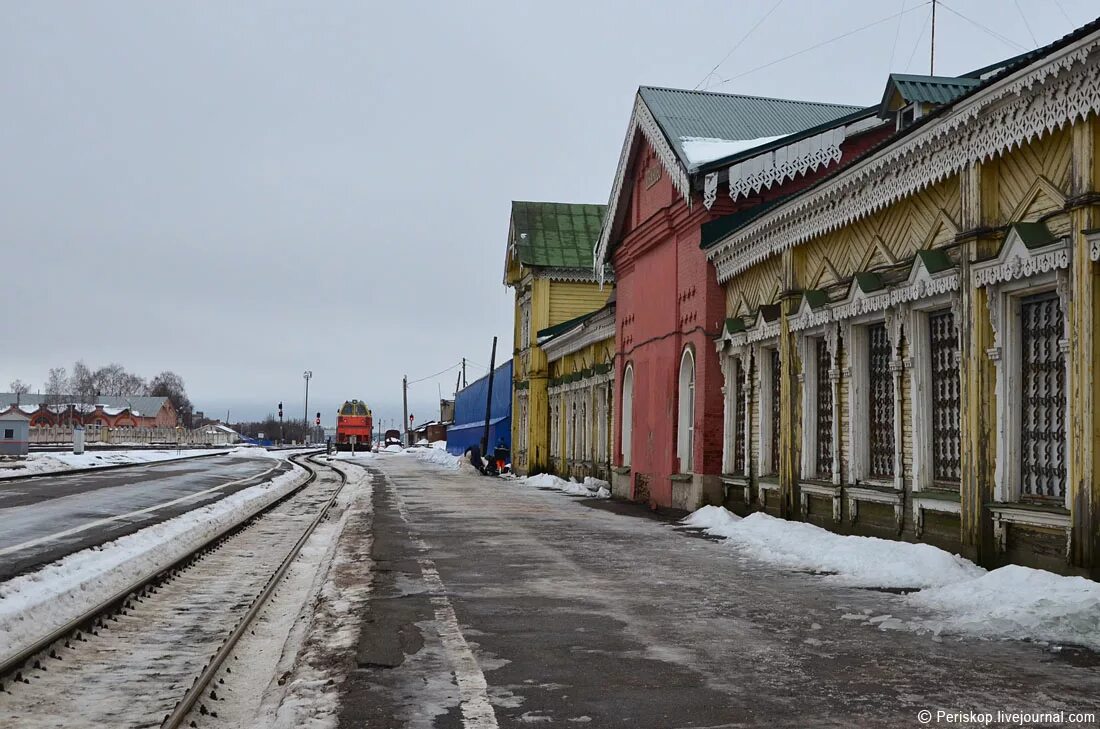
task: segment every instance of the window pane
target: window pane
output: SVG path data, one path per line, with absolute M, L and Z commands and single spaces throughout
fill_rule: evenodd
M 931 359 L 932 438 L 933 480 L 946 481 L 957 485 L 961 478 L 960 447 L 960 388 L 958 354 L 958 341 L 953 314 L 949 311 L 928 316 Z
M 1049 499 L 1061 501 L 1065 496 L 1066 467 L 1065 462 L 1065 361 L 1060 346 L 1064 325 L 1064 317 L 1058 295 L 1053 292 L 1025 298 L 1021 302 L 1021 340 L 1022 410 L 1021 467 L 1022 497 L 1026 499 Z
M 868 327 L 869 357 L 869 378 L 870 394 L 869 401 L 870 441 L 870 476 L 880 478 L 894 477 L 894 398 L 892 378 L 890 371 L 891 347 L 885 324 L 878 324 Z
M 830 478 L 832 474 L 832 436 L 833 414 L 832 390 L 829 372 L 832 365 L 826 342 L 822 339 L 816 341 L 817 409 L 817 477 L 822 478 Z
M 777 473 L 779 469 L 780 414 L 780 399 L 781 365 L 779 350 L 773 348 L 770 352 L 771 362 L 771 435 L 771 467 L 773 473 Z

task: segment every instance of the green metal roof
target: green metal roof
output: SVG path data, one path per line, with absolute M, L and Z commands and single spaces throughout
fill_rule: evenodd
M 512 210 L 513 245 L 517 259 L 525 266 L 590 269 L 593 265 L 593 250 L 601 229 L 606 206 L 599 204 L 585 204 L 513 201 Z
M 754 206 L 745 207 L 732 214 L 703 223 L 700 227 L 700 247 L 705 250 L 717 243 L 791 197 L 789 193 L 788 195 L 777 197 Z
M 864 293 L 871 293 L 883 289 L 885 286 L 881 276 L 875 272 L 858 272 L 854 274 L 854 281 Z
M 829 298 L 826 292 L 819 289 L 808 289 L 803 292 L 803 296 L 812 310 L 818 310 L 829 304 Z
M 939 105 L 950 103 L 968 90 L 982 84 L 978 78 L 900 74 L 890 74 L 883 98 L 882 111 L 886 111 L 886 106 L 895 90 L 908 103 L 918 102 Z
M 697 138 L 727 140 L 749 140 L 795 133 L 839 118 L 861 109 L 862 107 L 835 104 L 642 86 L 638 92 L 685 168 L 691 168 L 683 147 L 683 138 Z
M 1053 243 L 1059 240 L 1049 229 L 1045 224 L 1037 222 L 1021 222 L 1010 225 L 1010 229 L 1015 231 L 1021 240 L 1028 249 L 1037 249 Z
M 602 308 L 581 315 L 537 331 L 536 338 L 541 342 L 546 338 L 552 338 L 578 325 L 591 318 L 601 311 Z
M 951 260 L 943 250 L 935 249 L 932 250 L 922 249 L 916 251 L 916 255 L 921 259 L 922 263 L 929 273 L 935 274 L 955 267 Z

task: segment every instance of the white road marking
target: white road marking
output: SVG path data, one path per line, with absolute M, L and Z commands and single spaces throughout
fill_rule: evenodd
M 461 698 L 460 708 L 463 716 L 463 726 L 469 729 L 497 729 L 498 725 L 492 705 L 487 694 L 487 682 L 473 653 L 460 629 L 454 609 L 446 595 L 446 588 L 432 560 L 426 556 L 417 559 L 425 583 L 433 594 L 431 599 L 442 643 L 453 669 Z M 397 505 L 398 512 L 403 521 L 409 523 L 408 512 L 391 479 L 391 485 Z M 411 540 L 418 549 L 428 552 L 428 545 L 415 534 L 411 534 Z
M 192 500 L 227 487 L 243 483 L 258 478 L 265 478 L 280 466 L 276 465 L 261 474 L 225 483 L 166 502 L 124 514 L 104 518 L 65 530 L 0 549 L 0 557 L 49 542 L 58 540 L 115 521 L 128 519 Z

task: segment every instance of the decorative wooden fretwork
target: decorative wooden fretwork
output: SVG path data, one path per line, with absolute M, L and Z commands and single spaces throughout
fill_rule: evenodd
M 734 450 L 733 473 L 746 474 L 746 450 L 745 446 L 746 436 L 744 431 L 745 423 L 745 413 L 746 407 L 744 393 L 742 387 L 743 380 L 740 361 L 733 364 L 734 410 L 734 421 L 733 425 L 736 435 L 734 439 Z
M 931 437 L 933 468 L 933 480 L 941 482 L 949 482 L 957 487 L 961 477 L 960 454 L 960 387 L 958 334 L 955 325 L 953 312 L 947 311 L 930 314 L 928 318 L 931 359 L 931 390 L 932 420 Z
M 817 430 L 817 444 L 816 467 L 818 478 L 831 478 L 833 462 L 832 449 L 833 407 L 830 377 L 831 360 L 826 339 L 818 339 L 816 343 L 817 408 L 816 426 Z
M 892 377 L 890 366 L 892 356 L 890 338 L 885 324 L 878 324 L 868 327 L 869 400 L 870 474 L 872 478 L 893 478 L 895 448 L 894 441 L 894 398 Z
M 1023 298 L 1020 303 L 1021 331 L 1021 384 L 1022 388 L 1021 433 L 1021 498 L 1026 499 L 1064 501 L 1066 484 L 1066 449 L 1065 426 L 1066 404 L 1064 354 L 1060 346 L 1064 328 L 1064 315 L 1057 291 Z
M 781 375 L 781 360 L 778 348 L 770 350 L 771 377 L 771 468 L 773 473 L 778 473 L 779 469 L 780 419 Z

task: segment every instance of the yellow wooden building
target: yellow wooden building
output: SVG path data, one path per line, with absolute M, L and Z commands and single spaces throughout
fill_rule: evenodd
M 727 321 L 718 343 L 725 374 L 724 475 L 732 509 L 762 509 L 843 532 L 928 541 L 991 566 L 1012 562 L 1073 573 L 1100 575 L 1100 480 L 1096 473 L 1100 425 L 1094 406 L 1100 383 L 1093 370 L 1100 357 L 1100 48 L 1100 26 L 1094 24 L 1036 52 L 959 78 L 891 76 L 879 113 L 896 121 L 897 133 L 846 168 L 781 203 L 727 226 L 715 240 L 704 240 L 726 292 Z
M 593 269 L 593 250 L 602 225 L 605 205 L 513 201 L 503 282 L 515 292 L 512 446 L 512 467 L 517 474 L 533 474 L 547 470 L 549 462 L 548 360 L 537 341 L 537 332 L 602 308 L 612 291 L 611 283 L 598 284 Z
M 549 362 L 548 401 L 549 470 L 556 474 L 581 480 L 588 476 L 611 482 L 611 467 L 615 340 L 615 307 L 613 299 L 601 309 L 538 332 L 538 340 Z

